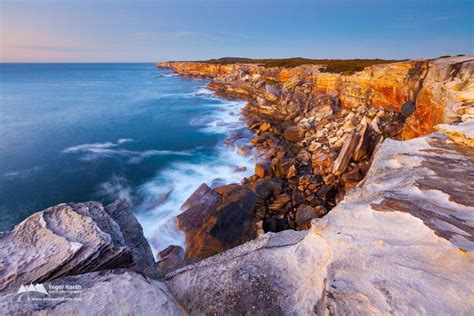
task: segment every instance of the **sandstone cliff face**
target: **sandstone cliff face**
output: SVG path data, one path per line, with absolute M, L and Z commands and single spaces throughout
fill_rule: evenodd
M 360 72 L 349 76 L 338 74 L 321 73 L 317 65 L 301 66 L 289 69 L 283 68 L 266 68 L 253 64 L 239 64 L 221 65 L 186 62 L 175 62 L 159 63 L 159 67 L 171 68 L 177 73 L 181 75 L 211 78 L 217 83 L 225 80 L 225 76 L 237 71 L 241 75 L 233 80 L 234 92 L 246 95 L 252 94 L 252 88 L 246 84 L 252 80 L 276 80 L 283 86 L 288 81 L 297 78 L 312 84 L 312 93 L 323 93 L 338 97 L 341 104 L 348 108 L 356 107 L 362 104 L 401 112 L 403 103 L 412 102 L 416 105 L 416 109 L 404 126 L 403 139 L 409 139 L 432 132 L 435 125 L 442 123 L 452 123 L 460 120 L 464 110 L 473 106 L 474 98 L 474 56 L 462 56 L 460 57 L 444 58 L 433 60 L 415 60 L 397 63 L 371 66 Z

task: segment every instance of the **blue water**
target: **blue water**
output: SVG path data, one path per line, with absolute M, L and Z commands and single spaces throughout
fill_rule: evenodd
M 239 156 L 234 150 L 223 147 L 223 140 L 233 131 L 245 127 L 239 115 L 242 103 L 213 98 L 205 88 L 207 81 L 186 79 L 173 75 L 169 70 L 157 70 L 153 64 L 0 64 L 0 231 L 9 229 L 32 213 L 62 202 L 97 200 L 107 203 L 118 197 L 129 200 L 155 250 L 160 249 L 171 243 L 182 244 L 182 237 L 174 228 L 174 216 L 179 213 L 179 206 L 202 181 L 210 184 L 236 182 L 250 173 L 252 164 L 251 158 Z M 234 171 L 245 165 L 248 171 Z

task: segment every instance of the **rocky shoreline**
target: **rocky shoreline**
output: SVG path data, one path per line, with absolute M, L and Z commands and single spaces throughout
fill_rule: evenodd
M 209 87 L 222 95 L 243 98 L 249 101 L 244 111 L 255 137 L 252 144 L 259 149 L 255 175 L 241 183 L 211 188 L 204 184 L 184 203 L 176 225 L 186 233 L 187 250 L 172 246 L 160 252 L 156 262 L 140 225 L 125 202 L 119 201 L 105 207 L 97 202 L 60 204 L 32 215 L 10 231 L 0 235 L 0 310 L 2 314 L 101 314 L 179 315 L 224 314 L 300 315 L 317 314 L 468 314 L 474 310 L 474 188 L 474 119 L 474 57 L 467 56 L 375 66 L 348 78 L 319 73 L 316 66 L 302 66 L 295 69 L 266 69 L 253 65 L 214 65 L 191 63 L 163 63 L 180 75 L 213 78 Z M 408 140 L 415 132 L 428 135 Z M 334 91 L 328 88 L 335 77 Z M 427 112 L 433 120 L 424 121 Z M 74 290 L 56 291 L 69 286 Z
M 423 60 L 373 66 L 353 76 L 319 73 L 320 66 L 313 65 L 291 68 L 267 68 L 253 64 L 222 65 L 199 63 L 171 62 L 158 64 L 158 68 L 169 68 L 179 75 L 188 77 L 212 79 L 208 87 L 221 97 L 244 99 L 248 102 L 243 111 L 248 127 L 254 134 L 251 144 L 258 149 L 255 175 L 242 181 L 241 185 L 234 184 L 217 188 L 212 190 L 204 185 L 198 189 L 177 218 L 177 226 L 186 233 L 186 259 L 204 258 L 248 241 L 266 232 L 277 232 L 288 229 L 300 230 L 309 228 L 312 219 L 324 216 L 343 198 L 344 194 L 364 178 L 369 169 L 375 149 L 385 138 L 405 139 L 414 135 L 415 125 L 424 127 L 416 133 L 427 133 L 435 128 L 430 123 L 468 120 L 473 115 L 464 113 L 471 105 L 463 99 L 469 94 L 456 87 L 471 76 L 473 59 L 468 56 L 429 61 Z M 433 94 L 439 86 L 452 89 L 444 92 L 450 97 L 435 97 L 427 101 L 425 96 Z M 437 119 L 426 119 L 424 112 L 434 112 Z M 238 135 L 225 142 L 232 147 L 238 139 Z M 245 147 L 237 149 L 244 154 L 249 150 Z M 446 104 L 438 104 L 440 99 Z M 435 79 L 445 81 L 431 82 Z M 448 98 L 457 94 L 455 99 Z

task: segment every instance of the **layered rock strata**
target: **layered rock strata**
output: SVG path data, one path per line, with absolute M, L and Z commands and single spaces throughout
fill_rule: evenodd
M 156 273 L 155 264 L 150 247 L 144 237 L 141 227 L 124 201 L 118 201 L 104 208 L 99 202 L 60 204 L 40 212 L 35 213 L 19 224 L 10 232 L 4 233 L 0 238 L 0 291 L 18 290 L 19 285 L 49 281 L 60 277 L 116 268 L 131 268 L 151 276 Z
M 168 291 L 166 285 L 155 279 L 161 274 L 154 261 L 150 247 L 143 235 L 142 228 L 124 201 L 120 200 L 105 207 L 97 202 L 59 204 L 32 215 L 16 226 L 12 231 L 4 233 L 0 238 L 0 315 L 128 315 L 132 314 L 147 315 L 183 315 L 187 314 Z
M 404 126 L 403 138 L 408 139 L 432 132 L 436 124 L 457 122 L 464 116 L 464 109 L 472 107 L 472 103 L 474 99 L 474 59 L 473 55 L 435 59 L 431 60 L 424 59 L 381 65 L 375 65 L 353 75 L 348 76 L 337 74 L 320 72 L 320 66 L 314 65 L 307 65 L 291 68 L 267 68 L 253 64 L 232 64 L 224 65 L 188 62 L 174 62 L 160 63 L 159 67 L 169 68 L 181 75 L 214 79 L 213 85 L 227 84 L 228 93 L 252 96 L 255 85 L 265 86 L 266 82 L 272 81 L 288 87 L 301 80 L 309 83 L 313 94 L 321 93 L 337 97 L 343 107 L 350 108 L 365 105 L 383 108 L 392 111 L 402 112 L 402 106 L 408 102 L 414 103 L 415 107 L 413 114 Z

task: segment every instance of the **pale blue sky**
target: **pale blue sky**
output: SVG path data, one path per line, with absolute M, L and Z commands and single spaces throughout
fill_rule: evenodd
M 263 58 L 293 57 L 298 56 L 312 58 L 402 58 L 435 57 L 442 55 L 470 54 L 474 52 L 473 26 L 474 16 L 474 1 L 426 1 L 422 0 L 404 1 L 299 1 L 229 0 L 199 1 L 140 1 L 74 0 L 52 1 L 31 0 L 9 1 L 1 0 L 1 61 L 133 61 L 191 60 L 233 56 Z

